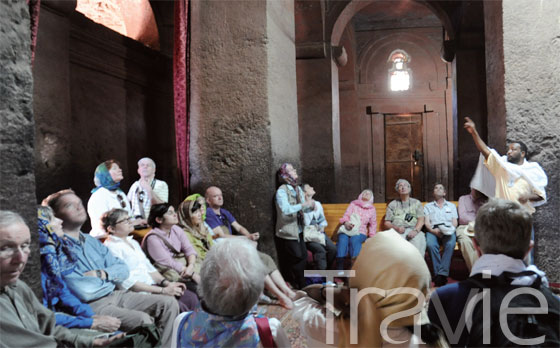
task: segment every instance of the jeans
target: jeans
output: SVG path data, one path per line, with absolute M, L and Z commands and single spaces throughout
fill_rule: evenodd
M 433 266 L 434 275 L 442 275 L 447 277 L 449 274 L 450 265 L 452 256 L 456 242 L 456 236 L 454 232 L 452 235 L 445 235 L 440 238 L 431 233 L 426 234 L 427 243 L 427 247 L 429 251 Z M 440 255 L 440 242 L 444 247 L 443 256 Z
M 312 252 L 314 260 L 318 269 L 320 270 L 331 269 L 337 250 L 337 249 L 333 242 L 325 235 L 325 246 L 319 243 L 313 242 L 307 242 L 306 245 L 308 250 Z
M 367 236 L 361 233 L 357 235 L 350 237 L 343 233 L 338 233 L 337 252 L 337 258 L 343 258 L 347 256 L 349 251 L 351 258 L 356 258 L 359 254 L 361 250 L 362 244 L 367 238 Z

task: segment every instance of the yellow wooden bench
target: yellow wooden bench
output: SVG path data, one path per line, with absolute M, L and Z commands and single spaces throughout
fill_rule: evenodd
M 345 212 L 349 205 L 349 203 L 340 203 L 328 204 L 324 203 L 326 204 L 322 204 L 324 211 L 325 217 L 327 221 L 328 225 L 325 229 L 325 233 L 333 240 L 336 240 L 336 232 L 340 225 L 339 221 L 343 216 Z M 377 225 L 377 231 L 386 230 L 382 226 L 386 212 L 387 204 L 385 203 L 374 203 L 376 211 Z M 459 201 L 449 201 L 457 206 Z M 424 205 L 429 202 L 422 202 L 423 206 Z

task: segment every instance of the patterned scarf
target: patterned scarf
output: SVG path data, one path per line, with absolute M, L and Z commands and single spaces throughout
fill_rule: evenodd
M 43 291 L 43 304 L 54 311 L 56 303 L 60 302 L 60 296 L 63 290 L 66 286 L 63 280 L 63 276 L 71 273 L 74 269 L 77 261 L 70 248 L 66 240 L 57 236 L 51 228 L 49 224 L 49 218 L 39 212 L 38 217 L 38 228 L 40 249 L 41 261 L 41 279 Z
M 111 191 L 119 189 L 120 183 L 116 183 L 112 178 L 107 167 L 106 167 L 105 163 L 101 163 L 101 164 L 97 166 L 95 171 L 94 178 L 94 182 L 96 186 L 91 192 L 92 193 L 103 187 Z
M 178 210 L 178 217 L 179 221 L 178 225 L 182 228 L 187 232 L 191 234 L 196 238 L 204 242 L 208 240 L 208 234 L 209 232 L 204 223 L 205 218 L 205 214 L 203 215 L 203 219 L 201 223 L 197 228 L 192 222 L 192 212 L 191 210 L 197 200 L 201 205 L 201 209 L 205 212 L 206 205 L 207 204 L 203 203 L 204 198 L 198 194 L 193 195 L 189 196 L 179 205 Z M 184 214 L 186 209 L 188 211 L 188 215 Z M 209 249 L 210 245 L 206 248 Z
M 295 188 L 298 184 L 296 178 L 295 180 L 292 176 L 291 177 L 287 171 L 287 166 L 292 164 L 288 163 L 283 163 L 279 171 L 279 177 L 282 182 L 292 186 Z

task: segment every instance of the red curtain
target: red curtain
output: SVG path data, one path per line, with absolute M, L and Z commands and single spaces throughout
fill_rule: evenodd
M 190 43 L 189 20 L 189 5 L 188 0 L 175 0 L 174 13 L 174 59 L 173 63 L 174 103 L 175 127 L 177 162 L 182 178 L 183 187 L 188 190 L 189 184 L 189 107 L 190 100 L 189 89 L 189 49 Z
M 39 20 L 40 0 L 27 0 L 27 4 L 29 8 L 30 18 L 31 40 L 31 62 L 33 65 L 36 43 L 38 26 Z

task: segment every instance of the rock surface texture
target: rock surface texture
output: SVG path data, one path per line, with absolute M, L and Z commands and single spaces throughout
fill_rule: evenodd
M 558 268 L 560 237 L 559 233 L 560 227 L 560 156 L 559 152 L 560 134 L 560 101 L 558 90 L 560 83 L 560 27 L 557 22 L 560 15 L 560 2 L 553 0 L 536 2 L 528 0 L 520 1 L 503 1 L 503 9 L 505 84 L 506 124 L 508 141 L 522 140 L 528 146 L 530 159 L 539 163 L 547 173 L 549 182 L 547 188 L 548 203 L 538 208 L 534 216 L 536 239 L 536 265 L 545 271 L 552 282 L 560 283 L 560 272 Z
M 32 108 L 32 96 L 33 80 L 31 70 L 31 41 L 29 12 L 25 1 L 12 1 L 0 1 L 0 67 L 0 143 L 0 210 L 11 210 L 21 214 L 30 228 L 32 240 L 32 251 L 29 256 L 29 260 L 22 278 L 30 287 L 36 290 L 37 295 L 41 295 L 40 276 L 40 263 L 36 230 L 37 222 L 34 165 L 34 122 Z

